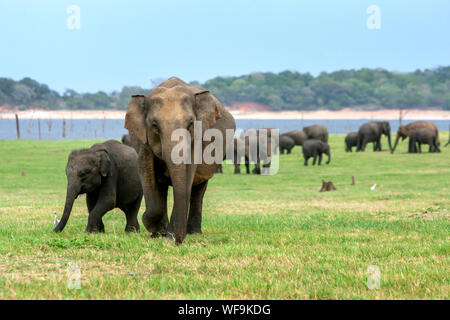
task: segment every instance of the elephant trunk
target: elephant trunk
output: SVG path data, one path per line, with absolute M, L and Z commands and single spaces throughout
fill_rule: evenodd
M 163 158 L 167 166 L 173 188 L 174 203 L 169 229 L 173 230 L 175 238 L 175 244 L 180 245 L 186 237 L 187 227 L 187 220 L 189 212 L 190 198 L 194 174 L 196 165 L 192 163 L 194 160 L 192 152 L 187 148 L 183 150 L 191 154 L 190 163 L 186 157 L 181 163 L 172 159 L 172 151 L 177 143 L 167 141 L 163 141 Z
M 400 138 L 400 136 L 397 132 L 396 139 L 394 145 L 393 149 L 392 147 L 391 150 L 391 154 L 393 154 L 397 146 L 398 142 Z M 390 137 L 389 139 L 389 144 L 390 142 Z
M 69 181 L 66 194 L 66 201 L 65 203 L 63 215 L 60 221 L 56 227 L 54 228 L 54 232 L 59 232 L 63 230 L 68 220 L 72 210 L 73 204 L 75 200 L 79 194 L 81 188 L 76 186 L 72 185 Z
M 391 135 L 389 131 L 387 135 L 389 147 L 391 153 L 393 153 L 393 150 L 391 142 Z

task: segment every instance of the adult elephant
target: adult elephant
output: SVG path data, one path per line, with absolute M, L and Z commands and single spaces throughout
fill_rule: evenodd
M 393 147 L 391 153 L 395 153 L 394 152 L 401 137 L 402 141 L 409 137 L 417 131 L 417 130 L 425 128 L 426 129 L 430 129 L 434 131 L 437 137 L 439 136 L 439 133 L 437 128 L 435 124 L 431 122 L 425 121 L 415 121 L 403 126 L 399 126 L 399 128 L 397 132 L 396 139 Z M 409 153 L 413 153 L 416 152 L 415 147 L 416 146 L 411 143 L 411 139 L 409 142 L 408 151 Z
M 295 143 L 296 146 L 302 146 L 303 144 L 308 138 L 306 134 L 303 130 L 294 130 L 282 134 L 281 136 L 280 134 L 280 142 L 282 136 L 287 136 L 293 139 Z
M 308 126 L 303 128 L 303 130 L 307 137 L 307 139 L 316 139 L 328 143 L 328 129 L 321 125 L 311 125 L 313 126 Z
M 145 227 L 155 237 L 159 235 L 174 236 L 176 244 L 181 244 L 185 238 L 186 234 L 201 233 L 202 209 L 203 198 L 207 187 L 208 181 L 214 174 L 217 165 L 216 161 L 207 164 L 202 156 L 200 160 L 194 157 L 195 150 L 202 152 L 213 142 L 203 139 L 199 143 L 197 134 L 203 136 L 208 129 L 216 129 L 215 132 L 222 135 L 222 153 L 226 148 L 226 130 L 233 137 L 235 129 L 235 121 L 233 117 L 209 91 L 199 86 L 191 86 L 176 77 L 172 77 L 155 88 L 148 96 L 134 95 L 128 105 L 124 127 L 134 134 L 141 144 L 139 152 L 139 174 L 143 188 L 146 207 L 142 220 Z M 169 186 L 173 186 L 173 194 L 174 202 L 172 214 L 169 221 L 167 213 L 167 195 Z M 185 129 L 177 132 L 189 132 L 190 136 L 181 136 L 173 141 L 172 136 L 176 129 Z M 171 154 L 179 155 L 180 146 L 186 161 L 182 161 Z M 200 127 L 195 121 L 201 121 Z M 201 146 L 199 150 L 195 146 Z M 218 163 L 222 161 L 222 156 Z
M 361 126 L 358 132 L 358 140 L 357 151 L 365 151 L 366 145 L 371 142 L 374 144 L 374 151 L 382 151 L 381 142 L 381 136 L 383 135 L 387 136 L 389 145 L 389 149 L 392 151 L 390 131 L 390 126 L 389 122 L 385 121 L 373 121 L 365 123 Z

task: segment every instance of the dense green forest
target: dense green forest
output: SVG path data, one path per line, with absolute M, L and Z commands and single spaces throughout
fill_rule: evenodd
M 204 83 L 192 82 L 192 84 L 201 85 L 208 89 L 227 106 L 245 103 L 255 103 L 268 106 L 273 110 L 303 110 L 324 109 L 363 108 L 439 108 L 450 110 L 450 67 L 440 67 L 430 70 L 419 70 L 408 73 L 401 73 L 378 69 L 345 70 L 329 73 L 324 72 L 315 77 L 307 73 L 287 71 L 277 73 L 254 73 L 237 77 L 217 77 Z M 148 94 L 151 89 L 146 89 L 135 86 L 124 87 L 121 91 L 89 93 L 79 93 L 73 90 L 67 90 L 61 95 L 47 86 L 29 78 L 16 81 L 0 77 L 0 105 L 27 109 L 31 108 L 88 110 L 93 109 L 125 109 L 132 94 Z

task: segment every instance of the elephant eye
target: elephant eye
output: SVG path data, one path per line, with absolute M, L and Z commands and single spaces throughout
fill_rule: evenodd
M 159 133 L 159 128 L 157 123 L 156 120 L 153 120 L 151 124 L 153 129 L 154 129 L 156 133 Z
M 80 172 L 79 175 L 81 177 L 85 177 L 89 172 L 90 174 L 91 170 L 84 170 Z

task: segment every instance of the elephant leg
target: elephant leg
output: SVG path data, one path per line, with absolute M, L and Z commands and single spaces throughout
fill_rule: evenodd
M 125 229 L 126 232 L 139 232 L 140 228 L 139 223 L 137 218 L 142 199 L 142 195 L 140 197 L 130 204 L 129 204 L 122 209 L 124 212 L 126 216 L 126 221 L 127 221 Z
M 201 226 L 202 218 L 202 204 L 204 195 L 207 188 L 208 180 L 198 185 L 192 187 L 189 214 L 187 224 L 187 234 L 192 234 L 196 233 L 201 234 L 202 232 Z
M 368 143 L 366 137 L 363 137 L 361 145 L 361 149 L 359 149 L 363 152 L 365 152 L 366 144 Z
M 314 166 L 316 163 L 317 157 L 317 153 L 314 153 L 313 157 L 313 161 L 312 165 Z
M 89 214 L 91 213 L 91 212 L 94 208 L 97 202 L 98 198 L 98 192 L 94 192 L 92 193 L 87 193 L 86 196 L 86 202 Z M 96 227 L 97 232 L 105 232 L 104 224 L 103 223 L 101 218 L 97 224 L 97 229 Z
M 287 154 L 291 154 L 292 148 L 288 149 L 287 150 Z
M 88 223 L 85 231 L 89 233 L 104 232 L 104 225 L 102 221 L 102 217 L 110 210 L 114 209 L 114 203 L 111 199 L 107 199 L 103 200 L 100 196 L 92 210 L 89 212 Z
M 249 174 L 250 174 L 250 166 L 249 159 L 246 155 L 245 160 L 246 173 Z
M 320 166 L 322 161 L 322 153 L 319 153 L 318 165 Z
M 234 166 L 234 174 L 238 174 L 242 173 L 240 171 L 240 165 L 236 163 Z
M 283 154 L 284 154 L 284 148 L 280 148 L 280 153 Z
M 159 184 L 152 186 L 147 190 L 147 194 L 144 186 L 144 193 L 146 201 L 146 210 L 142 217 L 142 221 L 147 230 L 152 233 L 152 237 L 156 237 L 160 234 L 166 234 L 168 224 L 167 207 L 167 201 L 168 185 Z
M 304 157 L 304 166 L 308 166 L 308 161 L 309 157 L 305 156 Z

